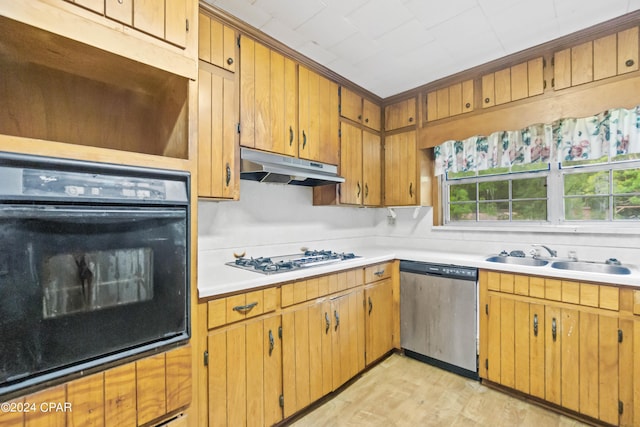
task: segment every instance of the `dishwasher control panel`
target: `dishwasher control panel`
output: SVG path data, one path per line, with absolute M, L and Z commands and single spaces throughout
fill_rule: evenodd
M 401 260 L 400 266 L 400 270 L 413 273 L 447 277 L 473 281 L 477 281 L 477 269 L 478 268 L 444 264 L 436 264 L 413 261 Z

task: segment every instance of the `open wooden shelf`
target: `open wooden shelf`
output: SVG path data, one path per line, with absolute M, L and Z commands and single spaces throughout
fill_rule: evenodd
M 188 79 L 81 43 L 7 18 L 0 17 L 0 100 L 0 134 L 44 141 L 52 141 L 188 160 Z

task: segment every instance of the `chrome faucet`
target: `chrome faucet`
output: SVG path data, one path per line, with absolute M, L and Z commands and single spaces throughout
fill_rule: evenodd
M 533 247 L 541 247 L 545 249 L 546 249 L 550 256 L 550 257 L 554 258 L 557 257 L 557 251 L 552 249 L 547 246 L 540 244 L 532 244 Z M 537 256 L 537 251 L 534 249 L 532 249 L 532 254 L 534 257 Z

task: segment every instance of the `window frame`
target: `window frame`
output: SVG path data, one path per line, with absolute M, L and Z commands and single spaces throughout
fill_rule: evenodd
M 441 178 L 442 210 L 443 226 L 480 227 L 521 227 L 547 225 L 552 226 L 581 226 L 618 227 L 622 225 L 640 228 L 640 220 L 630 219 L 613 219 L 613 180 L 610 178 L 608 195 L 609 201 L 609 217 L 604 220 L 565 219 L 564 177 L 569 174 L 604 171 L 608 171 L 611 178 L 614 171 L 619 170 L 633 169 L 640 170 L 640 160 L 625 160 L 617 162 L 605 162 L 596 164 L 562 165 L 558 163 L 550 163 L 547 169 L 535 171 L 522 171 L 488 175 L 475 175 L 470 177 L 450 178 L 446 174 Z M 479 185 L 476 185 L 475 220 L 461 221 L 452 221 L 450 217 L 450 187 L 455 184 L 500 181 L 541 177 L 546 176 L 547 221 L 537 220 L 513 220 L 512 203 L 512 183 L 509 184 L 509 220 L 479 220 Z M 519 200 L 540 200 L 541 198 L 516 199 Z

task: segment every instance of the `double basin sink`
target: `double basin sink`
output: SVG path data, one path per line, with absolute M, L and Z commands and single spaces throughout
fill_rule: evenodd
M 541 267 L 550 264 L 551 268 L 576 271 L 581 272 L 602 273 L 607 274 L 622 275 L 631 274 L 631 270 L 627 266 L 613 264 L 581 261 L 569 260 L 553 261 L 537 258 L 506 256 L 498 255 L 487 258 L 486 261 L 491 262 L 516 265 Z

